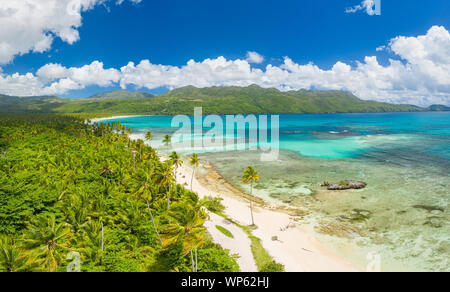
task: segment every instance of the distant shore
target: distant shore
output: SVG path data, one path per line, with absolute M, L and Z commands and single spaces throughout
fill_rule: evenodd
M 309 113 L 254 113 L 242 114 L 245 115 L 324 115 L 335 114 L 339 115 L 356 114 L 354 115 L 363 114 L 371 114 L 376 115 L 391 114 L 396 113 L 400 114 L 417 113 L 450 113 L 450 111 L 415 111 L 417 112 L 411 111 L 407 112 L 403 111 L 399 111 L 397 112 L 331 112 Z M 90 121 L 94 123 L 112 119 L 130 118 L 133 117 L 159 117 L 176 116 L 174 115 L 153 115 L 150 114 L 146 115 L 124 115 L 112 116 L 100 118 L 90 119 Z M 233 114 L 210 114 L 213 115 L 240 115 L 237 113 Z M 192 116 L 192 114 L 188 114 L 188 116 Z M 206 115 L 208 114 L 203 114 Z
M 95 123 L 107 120 L 114 119 L 128 118 L 133 117 L 138 117 L 147 116 L 145 115 L 124 115 L 120 116 L 114 116 L 101 118 L 91 119 L 89 120 L 93 123 Z

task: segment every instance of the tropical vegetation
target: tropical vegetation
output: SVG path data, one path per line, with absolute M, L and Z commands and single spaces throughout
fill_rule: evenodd
M 254 183 L 260 181 L 260 177 L 257 172 L 253 167 L 249 166 L 247 168 L 243 170 L 243 175 L 242 177 L 243 183 L 250 183 L 251 187 L 250 196 L 250 206 L 252 223 L 253 227 L 255 225 L 254 221 L 253 208 L 253 197 L 252 199 L 253 193 L 253 189 Z
M 160 160 L 155 150 L 141 140 L 135 141 L 129 139 L 130 130 L 119 123 L 110 125 L 86 123 L 83 119 L 65 116 L 32 114 L 28 115 L 0 115 L 0 271 L 9 272 L 34 271 L 65 271 L 71 262 L 69 254 L 76 251 L 81 257 L 81 271 L 111 272 L 126 271 L 173 271 L 186 272 L 239 271 L 235 256 L 213 243 L 203 224 L 208 217 L 198 195 L 175 183 L 175 168 L 182 164 L 177 154 L 172 154 L 172 159 L 164 162 Z
M 195 176 L 195 172 L 197 167 L 198 167 L 200 162 L 200 158 L 199 158 L 198 154 L 191 154 L 193 155 L 189 158 L 189 162 L 192 167 L 193 171 L 192 170 L 191 182 L 190 187 L 191 185 L 191 192 L 193 188 L 193 180 Z
M 65 99 L 53 96 L 19 97 L 0 95 L 0 113 L 58 113 L 94 116 L 98 117 L 112 115 L 164 115 L 193 114 L 193 107 L 203 107 L 203 114 L 262 114 L 285 113 L 338 113 L 361 112 L 399 112 L 422 111 L 436 111 L 449 110 L 448 106 L 436 105 L 426 108 L 410 105 L 394 104 L 372 101 L 362 100 L 348 92 L 340 91 L 323 91 L 305 90 L 282 92 L 276 89 L 270 89 L 262 88 L 256 85 L 246 87 L 223 87 L 197 88 L 190 86 L 176 89 L 161 95 L 154 96 L 148 93 L 138 92 L 117 91 L 96 95 L 92 97 L 79 99 Z
M 220 231 L 221 233 L 230 238 L 234 238 L 234 236 L 231 231 L 230 231 L 224 227 L 219 225 L 216 225 L 216 229 Z

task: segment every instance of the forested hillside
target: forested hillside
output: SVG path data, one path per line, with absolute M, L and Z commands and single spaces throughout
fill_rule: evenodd
M 126 134 L 131 131 L 119 124 L 109 125 L 88 125 L 84 120 L 54 115 L 34 115 L 18 116 L 8 115 L 0 118 L 0 271 L 66 271 L 68 253 L 73 251 L 81 254 L 81 271 L 192 271 L 191 252 L 197 251 L 198 271 L 235 271 L 239 269 L 234 257 L 212 242 L 203 225 L 207 216 L 197 195 L 174 182 L 174 161 L 161 162 L 153 149 L 140 140 L 132 142 Z
M 82 102 L 67 103 L 54 110 L 61 113 L 78 113 L 115 114 L 164 115 L 193 114 L 194 107 L 202 107 L 205 114 L 254 114 L 277 113 L 319 113 L 342 112 L 383 112 L 406 111 L 423 111 L 424 109 L 409 105 L 396 105 L 371 101 L 364 101 L 347 92 L 335 91 L 308 91 L 304 90 L 298 91 L 284 92 L 274 89 L 265 89 L 255 85 L 247 87 L 214 87 L 201 89 L 190 86 L 177 89 L 150 99 L 120 100 L 112 100 L 86 103 Z
M 0 113 L 54 113 L 99 115 L 103 116 L 112 115 L 164 115 L 193 114 L 194 107 L 202 107 L 205 114 L 253 114 L 298 113 L 338 113 L 361 112 L 401 112 L 435 110 L 443 110 L 447 107 L 437 105 L 430 109 L 409 105 L 401 105 L 362 100 L 350 93 L 341 91 L 311 91 L 305 90 L 282 92 L 276 89 L 267 89 L 254 85 L 247 87 L 225 87 L 197 88 L 189 86 L 173 90 L 165 94 L 154 96 L 148 93 L 138 92 L 115 91 L 92 96 L 87 98 L 71 100 L 54 97 L 16 97 L 0 96 Z

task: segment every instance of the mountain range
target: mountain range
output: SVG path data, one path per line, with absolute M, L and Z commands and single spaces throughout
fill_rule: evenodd
M 424 111 L 450 111 L 450 107 L 442 105 L 433 105 L 427 108 L 404 104 L 392 104 L 373 101 L 363 100 L 348 92 L 342 91 L 320 91 L 304 90 L 283 92 L 272 88 L 263 88 L 256 85 L 245 87 L 219 87 L 199 88 L 188 86 L 176 89 L 160 95 L 154 95 L 144 92 L 132 92 L 120 90 L 98 94 L 87 98 L 73 99 L 68 99 L 52 96 L 17 97 L 13 96 L 0 95 L 0 113 L 51 113 L 74 114 L 103 115 L 164 115 L 193 114 L 194 107 L 203 107 L 203 114 L 257 114 L 288 113 L 338 113 L 361 112 L 401 112 Z

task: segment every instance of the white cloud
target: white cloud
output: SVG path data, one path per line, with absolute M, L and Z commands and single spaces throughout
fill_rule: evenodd
M 37 71 L 36 75 L 44 81 L 48 81 L 48 82 L 67 77 L 68 73 L 69 75 L 69 70 L 59 64 L 55 64 L 51 63 L 42 67 Z
M 417 37 L 395 37 L 384 49 L 393 55 L 386 67 L 380 64 L 376 56 L 365 57 L 363 61 L 356 61 L 355 67 L 339 61 L 331 69 L 325 70 L 312 63 L 306 64 L 298 64 L 286 56 L 283 64 L 278 66 L 268 64 L 264 70 L 254 68 L 248 60 L 229 60 L 224 57 L 199 61 L 191 60 L 181 67 L 176 66 L 152 64 L 148 59 L 136 64 L 132 62 L 119 69 L 105 69 L 101 62 L 96 61 L 89 65 L 78 68 L 66 68 L 58 64 L 45 65 L 34 74 L 21 75 L 17 74 L 9 75 L 0 72 L 0 93 L 15 95 L 62 94 L 91 85 L 107 86 L 120 84 L 121 88 L 134 87 L 151 89 L 166 87 L 171 89 L 189 85 L 198 87 L 221 86 L 245 86 L 257 84 L 263 87 L 274 87 L 281 90 L 322 89 L 347 90 L 361 98 L 396 103 L 409 103 L 425 106 L 436 103 L 450 105 L 450 34 L 444 27 L 434 26 L 425 34 Z
M 108 2 L 110 0 L 0 0 L 0 64 L 5 64 L 11 62 L 15 56 L 26 54 L 30 52 L 44 52 L 50 49 L 55 37 L 59 38 L 65 42 L 72 44 L 80 39 L 78 29 L 82 24 L 82 18 L 81 13 L 93 8 L 97 5 Z M 142 2 L 140 0 L 127 0 L 136 3 Z
M 247 52 L 246 60 L 249 64 L 250 63 L 260 64 L 264 62 L 264 56 L 263 56 L 256 52 L 248 51 L 250 52 Z
M 0 91 L 4 94 L 23 96 L 40 95 L 53 95 L 64 94 L 71 90 L 75 90 L 82 89 L 88 86 L 95 85 L 103 87 L 107 87 L 116 84 L 120 81 L 120 72 L 115 69 L 103 69 L 103 62 L 95 61 L 88 65 L 78 68 L 66 68 L 59 64 L 48 64 L 40 68 L 35 75 L 30 73 L 23 75 L 16 74 L 8 75 L 0 74 Z
M 134 85 L 151 89 L 165 86 L 172 89 L 183 86 L 190 85 L 199 87 L 218 86 L 222 85 L 226 86 L 230 85 L 245 86 L 253 83 L 257 83 L 260 77 L 264 75 L 260 69 L 252 69 L 249 63 L 244 60 L 228 60 L 223 57 L 215 59 L 207 59 L 201 62 L 197 62 L 190 60 L 185 66 L 181 67 L 158 65 L 151 64 L 149 60 L 142 61 L 137 65 L 131 62 L 126 66 L 121 68 L 122 75 L 121 82 L 122 89 L 129 85 Z
M 393 39 L 385 49 L 393 53 L 397 57 L 390 60 L 388 66 L 381 66 L 375 56 L 368 56 L 362 61 L 357 61 L 354 67 L 339 61 L 329 70 L 324 70 L 313 64 L 298 64 L 286 57 L 283 64 L 279 66 L 268 65 L 264 71 L 256 68 L 252 68 L 248 60 L 227 60 L 222 57 L 212 60 L 208 59 L 201 62 L 189 61 L 184 67 L 178 67 L 155 65 L 146 60 L 137 65 L 131 63 L 121 69 L 122 73 L 121 86 L 125 89 L 129 84 L 150 89 L 166 86 L 172 88 L 188 85 L 200 87 L 227 85 L 245 86 L 252 84 L 257 84 L 264 87 L 273 87 L 283 90 L 316 88 L 325 89 L 348 90 L 362 98 L 397 103 L 409 103 L 421 105 L 428 105 L 434 103 L 450 104 L 450 33 L 443 27 L 434 26 L 425 35 L 417 37 L 398 37 Z
M 96 85 L 104 87 L 110 86 L 120 81 L 120 72 L 115 69 L 103 69 L 103 63 L 95 61 L 89 65 L 84 66 L 80 68 L 69 68 L 70 73 L 67 77 L 81 85 L 85 86 Z
M 375 8 L 374 10 L 375 4 L 375 0 L 363 0 L 361 3 L 361 4 L 348 8 L 344 11 L 347 13 L 355 13 L 362 10 L 365 10 L 368 15 L 374 15 L 375 13 Z

